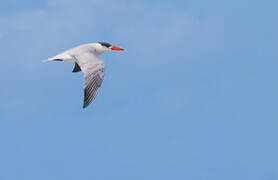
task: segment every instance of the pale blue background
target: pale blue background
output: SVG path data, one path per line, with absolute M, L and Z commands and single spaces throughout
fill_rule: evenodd
M 278 180 L 278 174 L 278 57 L 277 53 L 278 41 L 278 1 L 272 0 L 198 0 L 155 1 L 105 0 L 2 0 L 0 8 L 1 95 L 0 112 L 0 180 L 171 180 Z M 42 63 L 41 61 L 62 51 L 80 44 L 99 40 L 106 41 L 127 49 L 123 52 L 110 52 L 100 57 L 105 60 L 107 66 L 105 80 L 95 102 L 86 109 L 82 110 L 83 92 L 83 73 L 71 74 L 73 64 L 60 62 Z

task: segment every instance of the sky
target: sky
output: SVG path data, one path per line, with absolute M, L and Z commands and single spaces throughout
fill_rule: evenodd
M 0 180 L 90 180 L 94 179 L 107 180 L 156 180 L 183 179 L 206 180 L 278 180 L 278 95 L 278 57 L 277 53 L 278 31 L 278 1 L 270 0 L 197 1 L 193 0 L 132 0 L 36 0 L 2 0 L 0 8 L 1 95 L 0 112 Z M 125 52 L 109 52 L 99 57 L 106 62 L 105 78 L 99 93 L 94 102 L 87 109 L 82 109 L 83 97 L 83 73 L 71 73 L 73 63 L 57 62 L 42 63 L 42 60 L 80 44 L 98 41 L 105 41 L 123 48 Z

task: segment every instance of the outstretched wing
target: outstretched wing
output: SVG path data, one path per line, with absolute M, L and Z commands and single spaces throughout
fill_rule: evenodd
M 104 72 L 105 66 L 104 62 L 97 57 L 93 54 L 89 53 L 83 53 L 83 54 L 75 56 L 76 62 L 84 73 L 84 101 L 83 108 L 86 108 L 95 98 L 101 85 L 104 78 Z

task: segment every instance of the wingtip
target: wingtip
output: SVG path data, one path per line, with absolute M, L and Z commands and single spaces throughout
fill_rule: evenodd
M 83 105 L 83 109 L 87 108 L 88 105 L 84 104 Z

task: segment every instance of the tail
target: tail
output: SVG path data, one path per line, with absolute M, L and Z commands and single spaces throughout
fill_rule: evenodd
M 61 59 L 49 58 L 47 59 L 42 61 L 43 63 L 51 61 L 64 61 Z
M 42 61 L 44 63 L 50 61 L 52 60 L 46 59 Z
M 55 61 L 74 61 L 75 59 L 70 55 L 64 53 L 60 53 L 62 54 L 59 54 L 53 57 L 47 59 L 42 62 Z

